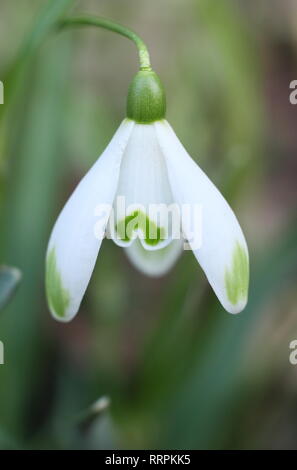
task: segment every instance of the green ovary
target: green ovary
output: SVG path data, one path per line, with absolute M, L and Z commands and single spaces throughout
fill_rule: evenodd
M 67 307 L 69 306 L 70 300 L 69 292 L 63 287 L 61 275 L 57 268 L 56 255 L 55 248 L 52 248 L 47 257 L 46 264 L 46 290 L 48 302 L 51 309 L 57 316 L 61 318 L 65 317 Z
M 225 276 L 225 283 L 227 294 L 229 300 L 233 305 L 237 304 L 239 300 L 245 300 L 247 297 L 249 281 L 249 265 L 248 256 L 245 248 L 243 248 L 237 241 L 235 248 L 233 252 L 231 270 L 226 269 Z
M 156 246 L 160 242 L 165 239 L 165 231 L 163 227 L 158 227 L 155 223 L 150 220 L 148 216 L 141 211 L 137 210 L 127 217 L 116 224 L 116 230 L 117 234 L 122 241 L 128 242 L 133 238 L 133 234 L 136 230 L 140 229 L 144 235 L 144 239 L 146 244 L 152 246 Z

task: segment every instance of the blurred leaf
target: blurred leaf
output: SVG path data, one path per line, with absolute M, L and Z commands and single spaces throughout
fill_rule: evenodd
M 4 449 L 7 450 L 20 448 L 19 443 L 18 443 L 10 436 L 8 436 L 6 432 L 0 427 L 0 449 Z
M 28 75 L 32 66 L 32 60 L 37 51 L 57 22 L 64 14 L 70 6 L 74 4 L 76 0 L 48 0 L 46 4 L 38 16 L 27 37 L 24 39 L 23 44 L 17 56 L 12 62 L 10 67 L 1 79 L 4 83 L 5 91 L 5 103 L 0 106 L 0 207 L 5 194 L 5 182 L 8 148 L 9 143 L 6 139 L 10 128 L 14 126 L 15 118 L 9 115 L 14 105 L 18 105 L 23 98 L 23 95 L 28 93 Z
M 289 281 L 295 284 L 297 276 L 297 270 L 296 221 L 282 236 L 277 244 L 269 249 L 257 262 L 252 264 L 250 293 L 247 307 L 241 314 L 235 317 L 225 314 L 218 309 L 214 311 L 216 318 L 215 328 L 208 335 L 207 341 L 190 348 L 188 356 L 183 358 L 186 362 L 192 354 L 196 358 L 192 366 L 191 371 L 177 389 L 175 395 L 167 409 L 166 415 L 169 419 L 167 431 L 168 435 L 164 445 L 172 445 L 183 448 L 216 448 L 228 440 L 228 432 L 232 432 L 232 420 L 234 408 L 240 398 L 241 385 L 244 375 L 242 364 L 247 343 L 257 325 L 260 315 L 264 315 L 263 305 L 267 300 L 271 301 L 282 290 L 282 285 Z
M 62 17 L 69 7 L 75 3 L 75 0 L 49 0 L 43 8 L 29 32 L 27 37 L 24 39 L 23 44 L 16 58 L 4 77 L 5 89 L 5 103 L 9 104 L 11 99 L 11 95 L 22 79 L 26 78 L 22 75 L 25 73 L 25 69 L 29 66 L 29 62 L 50 32 L 53 31 L 58 20 Z M 1 120 L 1 115 L 6 108 L 6 106 L 2 106 L 0 109 L 0 118 Z
M 103 413 L 110 407 L 110 399 L 111 398 L 103 396 L 105 397 L 101 397 L 95 402 L 86 410 L 80 413 L 76 419 L 77 420 L 75 420 L 80 427 L 84 429 L 89 426 Z
M 109 412 L 110 404 L 110 397 L 101 397 L 97 401 L 78 417 L 79 430 L 79 434 L 77 437 L 77 441 L 76 448 L 80 448 L 95 450 L 102 449 L 107 450 L 116 448 L 115 439 L 115 432 L 113 423 Z
M 20 267 L 25 277 L 14 303 L 8 306 L 8 315 L 2 316 L 0 323 L 1 339 L 5 345 L 9 366 L 0 369 L 0 406 L 1 422 L 8 427 L 10 434 L 20 433 L 26 425 L 27 411 L 31 398 L 35 380 L 38 381 L 38 369 L 42 365 L 43 349 L 46 345 L 45 335 L 39 334 L 46 310 L 44 303 L 43 290 L 44 260 L 51 216 L 57 195 L 54 186 L 64 168 L 62 157 L 61 134 L 63 127 L 64 102 L 66 85 L 68 80 L 69 38 L 61 36 L 50 40 L 36 60 L 25 81 L 31 83 L 30 90 L 23 90 L 18 99 L 18 106 L 13 108 L 7 133 L 7 153 L 10 164 L 9 173 L 9 184 L 5 189 L 5 202 L 1 216 L 0 250 L 13 263 Z
M 16 268 L 5 266 L 0 266 L 0 310 L 6 305 L 12 296 L 21 278 L 21 272 Z

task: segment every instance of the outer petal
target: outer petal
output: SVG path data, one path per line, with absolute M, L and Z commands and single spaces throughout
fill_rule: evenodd
M 159 277 L 165 275 L 171 268 L 177 260 L 182 251 L 183 245 L 183 240 L 173 240 L 170 244 L 163 248 L 154 251 L 145 249 L 139 240 L 137 238 L 132 245 L 124 249 L 127 256 L 133 265 L 141 272 L 146 275 L 153 277 Z
M 193 213 L 194 206 L 200 205 L 202 212 L 202 222 L 200 230 L 182 216 L 182 227 L 184 234 L 218 298 L 226 310 L 231 313 L 238 313 L 245 307 L 247 300 L 249 276 L 248 250 L 244 236 L 235 215 L 222 195 L 205 174 L 191 158 L 186 151 L 170 126 L 166 121 L 155 122 L 160 146 L 166 159 L 170 183 L 175 201 L 181 205 L 190 205 L 190 209 Z
M 104 152 L 81 181 L 64 207 L 53 229 L 48 246 L 46 268 L 46 286 L 48 302 L 52 313 L 55 318 L 65 322 L 71 320 L 77 312 L 91 276 L 101 244 L 105 228 L 116 192 L 122 156 L 126 147 L 134 124 L 127 120 L 122 123 Z M 96 223 L 100 225 L 101 233 L 96 232 Z M 98 223 L 98 216 L 101 219 Z

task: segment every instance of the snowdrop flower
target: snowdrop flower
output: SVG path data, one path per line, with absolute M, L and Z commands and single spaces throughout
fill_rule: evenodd
M 170 269 L 180 254 L 186 240 L 223 307 L 230 313 L 238 313 L 245 307 L 247 300 L 249 276 L 248 250 L 244 236 L 234 213 L 220 192 L 190 156 L 165 118 L 165 94 L 159 78 L 150 66 L 146 55 L 146 63 L 135 76 L 129 88 L 127 104 L 127 115 L 104 152 L 81 181 L 69 199 L 58 218 L 51 235 L 48 247 L 46 265 L 46 286 L 48 302 L 51 312 L 56 319 L 64 322 L 72 319 L 78 311 L 92 274 L 103 238 L 106 234 L 124 249 L 132 263 L 142 272 L 152 276 L 162 275 Z M 180 208 L 188 207 L 188 216 L 197 206 L 201 208 L 201 227 L 191 224 Z M 176 208 L 178 231 L 172 217 L 168 218 L 168 207 Z M 125 207 L 119 207 L 118 203 L 121 199 L 125 201 Z M 156 212 L 149 212 L 150 204 L 157 208 Z

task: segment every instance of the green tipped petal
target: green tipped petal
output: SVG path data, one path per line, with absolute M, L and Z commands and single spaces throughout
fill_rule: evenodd
M 122 158 L 134 126 L 134 122 L 125 120 L 121 125 L 105 150 L 80 182 L 66 203 L 55 224 L 50 237 L 46 266 L 46 288 L 49 306 L 54 317 L 61 322 L 70 322 L 78 312 L 91 277 L 102 242 L 102 238 L 110 212 L 117 188 Z
M 160 242 L 166 238 L 165 232 L 164 228 L 157 226 L 154 222 L 150 220 L 148 216 L 142 212 L 135 210 L 131 215 L 127 216 L 117 224 L 116 229 L 118 235 L 121 240 L 128 242 L 133 238 L 133 233 L 138 230 L 141 230 L 143 234 L 145 243 L 150 246 L 157 246 Z
M 248 256 L 246 250 L 237 242 L 233 253 L 231 270 L 226 269 L 225 278 L 225 284 L 228 298 L 232 305 L 236 305 L 239 301 L 247 299 L 249 280 L 249 265 Z
M 49 253 L 47 257 L 46 264 L 46 290 L 48 302 L 53 315 L 58 317 L 62 319 L 66 317 L 66 311 L 70 303 L 70 296 L 68 291 L 63 287 L 61 275 L 57 268 L 56 255 L 55 248 L 52 248 Z

